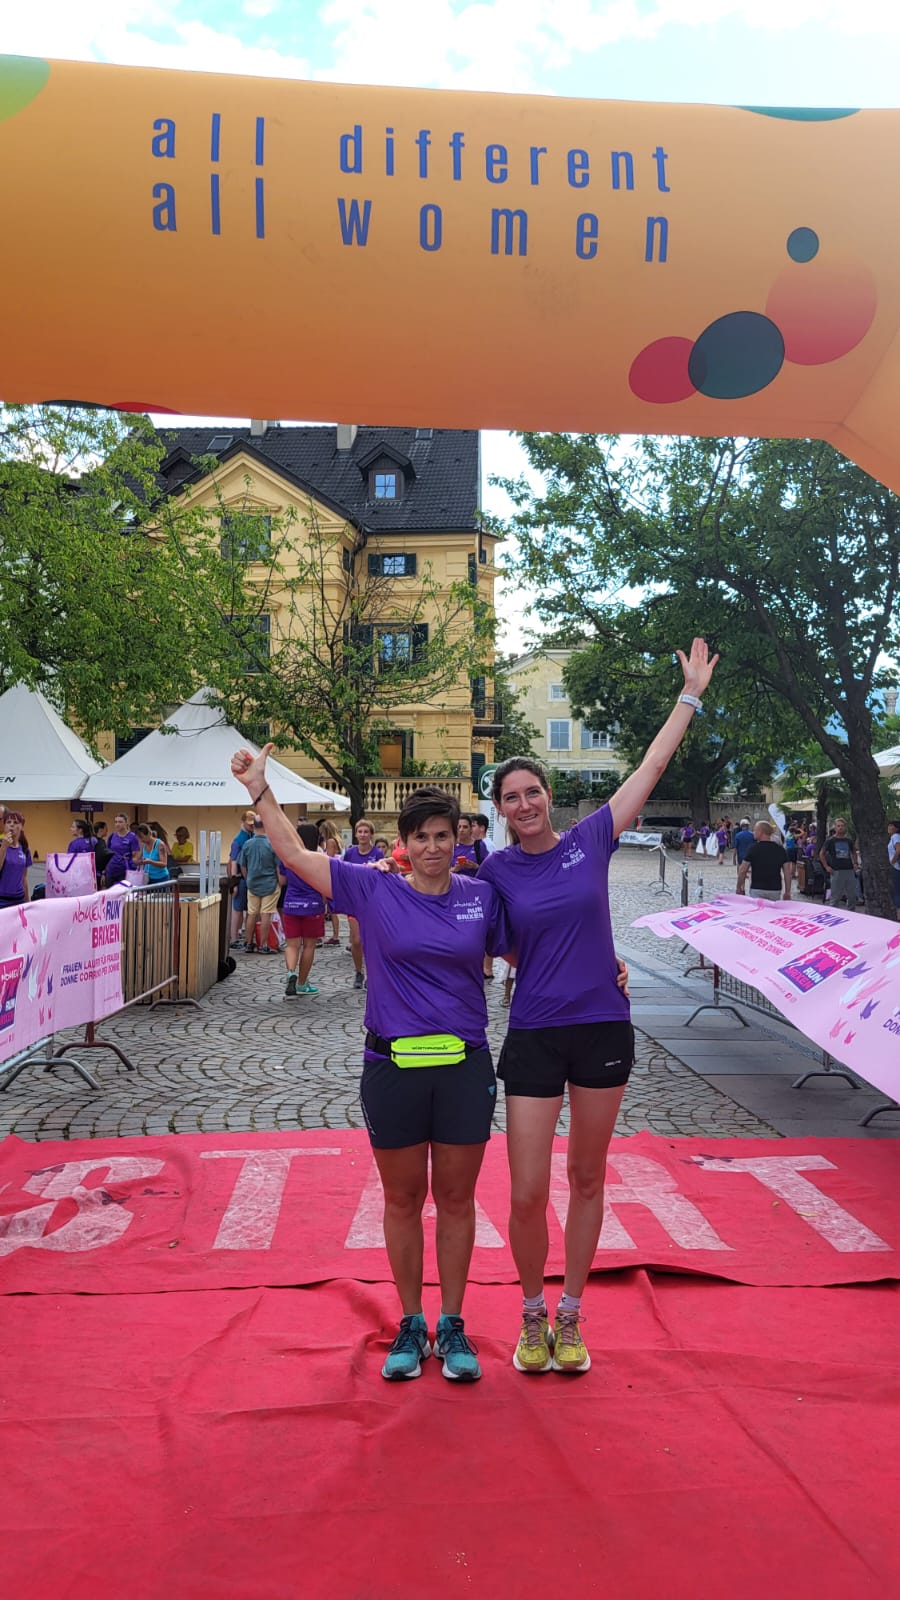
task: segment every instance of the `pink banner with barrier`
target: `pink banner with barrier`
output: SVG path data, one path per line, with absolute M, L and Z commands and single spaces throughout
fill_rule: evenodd
M 121 978 L 121 927 L 123 895 L 115 891 L 74 898 L 45 900 L 0 910 L 0 1064 L 58 1030 L 99 1020 L 123 1005 Z
M 900 1100 L 900 925 L 885 920 L 831 908 L 811 908 L 723 893 L 709 902 L 650 914 L 634 922 L 665 938 L 678 937 L 729 973 L 757 990 L 797 1028 L 870 1084 Z

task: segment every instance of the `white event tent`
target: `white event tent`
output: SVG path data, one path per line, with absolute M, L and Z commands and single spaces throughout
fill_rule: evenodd
M 201 689 L 160 726 L 124 755 L 88 780 L 81 797 L 126 806 L 153 806 L 242 807 L 248 804 L 248 790 L 231 775 L 230 764 L 234 751 L 243 746 L 258 754 L 258 748 L 225 721 L 223 712 L 211 703 L 212 690 Z M 270 757 L 266 773 L 271 790 L 280 804 L 329 805 L 340 811 L 349 809 L 349 799 L 313 784 Z
M 104 770 L 82 741 L 63 721 L 42 693 L 18 684 L 0 695 L 0 799 L 18 803 L 69 800 L 79 797 L 90 777 Z
M 873 759 L 885 777 L 891 777 L 900 771 L 900 745 L 895 745 L 877 753 L 873 753 Z M 814 776 L 823 779 L 840 776 L 839 770 L 835 768 Z

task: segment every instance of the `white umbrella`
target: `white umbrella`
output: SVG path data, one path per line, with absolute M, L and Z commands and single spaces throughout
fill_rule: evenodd
M 126 805 L 235 807 L 248 805 L 248 790 L 231 775 L 230 764 L 234 751 L 243 746 L 258 754 L 258 748 L 227 723 L 221 710 L 211 703 L 212 690 L 202 688 L 155 731 L 148 735 L 123 756 L 87 781 L 82 797 Z M 281 804 L 329 805 L 342 812 L 350 807 L 348 798 L 315 785 L 271 758 L 266 765 L 270 789 Z
M 873 755 L 873 758 L 884 776 L 891 776 L 900 770 L 900 745 L 895 745 Z M 814 778 L 819 779 L 831 778 L 840 776 L 839 770 L 836 768 L 814 775 Z
M 89 777 L 103 770 L 83 742 L 63 721 L 40 691 L 31 690 L 19 683 L 0 695 L 0 799 L 29 802 L 75 799 L 80 796 Z

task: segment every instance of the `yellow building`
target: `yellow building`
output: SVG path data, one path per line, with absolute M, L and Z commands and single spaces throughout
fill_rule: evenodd
M 534 752 L 549 769 L 579 776 L 588 783 L 598 781 L 609 771 L 619 772 L 624 768 L 615 747 L 615 730 L 594 732 L 581 720 L 573 717 L 564 682 L 564 669 L 573 652 L 568 649 L 546 649 L 521 655 L 512 662 L 508 670 L 509 687 L 518 695 L 517 710 L 538 730 L 538 738 L 533 743 Z
M 293 518 L 293 537 L 302 554 L 305 537 L 327 551 L 321 579 L 327 604 L 337 617 L 352 585 L 376 597 L 360 632 L 371 646 L 375 672 L 380 660 L 413 660 L 442 606 L 451 608 L 451 586 L 467 581 L 477 586 L 478 605 L 494 608 L 494 538 L 479 528 L 480 443 L 477 431 L 339 426 L 284 426 L 254 421 L 249 428 L 165 428 L 168 451 L 159 471 L 162 495 L 179 495 L 220 522 L 224 557 L 230 540 L 258 542 L 261 561 L 254 565 L 250 547 L 249 580 L 269 578 L 264 607 L 254 624 L 254 649 L 272 655 L 303 623 L 303 592 L 290 594 L 287 568 L 281 588 L 267 567 L 271 533 Z M 500 731 L 490 681 L 477 673 L 474 651 L 456 681 L 429 699 L 413 694 L 408 704 L 393 704 L 388 713 L 375 708 L 373 720 L 390 722 L 380 743 L 380 767 L 366 782 L 366 809 L 387 825 L 423 772 L 435 767 L 466 808 L 474 804 L 472 784 L 480 766 L 493 758 L 493 737 Z M 337 786 L 321 764 L 280 744 L 276 725 L 248 730 L 254 738 L 272 737 L 285 764 L 326 787 Z M 147 730 L 122 729 L 102 752 L 111 759 Z M 472 636 L 471 609 L 462 609 L 453 622 L 456 637 Z M 215 469 L 197 463 L 215 456 Z

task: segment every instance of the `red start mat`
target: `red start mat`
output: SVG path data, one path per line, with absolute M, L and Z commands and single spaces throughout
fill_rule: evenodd
M 381 1190 L 365 1133 L 317 1132 L 205 1135 L 30 1144 L 9 1137 L 0 1147 L 0 1289 L 14 1291 L 111 1293 L 311 1284 L 337 1278 L 384 1282 L 390 1276 L 383 1244 Z M 645 1266 L 760 1285 L 827 1285 L 900 1277 L 900 1141 L 668 1139 L 642 1134 L 613 1141 L 609 1162 L 606 1219 L 595 1265 L 598 1270 Z M 515 1271 L 507 1245 L 508 1181 L 505 1140 L 491 1140 L 478 1187 L 477 1232 L 471 1279 L 483 1283 L 513 1283 Z M 549 1275 L 560 1273 L 567 1198 L 565 1139 L 560 1139 L 553 1160 Z M 434 1283 L 433 1220 L 427 1220 L 426 1274 Z
M 389 1385 L 378 1375 L 398 1309 L 390 1286 L 344 1282 L 306 1289 L 262 1289 L 117 1296 L 6 1296 L 0 1302 L 4 1445 L 0 1513 L 4 1594 L 27 1600 L 468 1600 L 597 1596 L 612 1600 L 895 1600 L 900 1591 L 896 1454 L 900 1418 L 897 1340 L 900 1286 L 762 1289 L 636 1271 L 592 1280 L 584 1297 L 593 1368 L 581 1377 L 519 1375 L 509 1363 L 521 1304 L 513 1287 L 473 1285 L 466 1303 L 467 1328 L 478 1344 L 484 1379 L 471 1387 L 447 1382 L 432 1358 L 417 1382 Z M 426 1292 L 426 1310 L 433 1319 L 437 1292 Z

